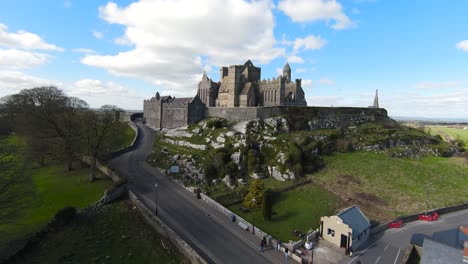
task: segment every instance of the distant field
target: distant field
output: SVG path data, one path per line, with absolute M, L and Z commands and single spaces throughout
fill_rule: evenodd
M 425 211 L 425 199 L 427 195 L 430 208 L 438 208 L 468 202 L 468 168 L 467 161 L 462 158 L 427 157 L 420 159 L 404 159 L 392 158 L 385 155 L 368 152 L 340 153 L 330 156 L 324 156 L 327 166 L 321 171 L 308 177 L 314 177 L 334 187 L 347 195 L 352 197 L 359 203 L 363 204 L 376 211 L 382 212 L 389 216 L 395 216 Z
M 309 184 L 298 188 L 280 193 L 275 193 L 273 208 L 274 215 L 272 220 L 264 220 L 259 209 L 255 210 L 255 224 L 261 229 L 274 237 L 285 241 L 298 239 L 291 233 L 295 230 L 299 230 L 302 232 L 306 232 L 311 229 L 315 229 L 319 227 L 320 219 L 321 216 L 333 214 L 341 207 L 341 202 L 337 197 L 325 190 L 313 184 Z M 252 213 L 244 213 L 239 211 L 240 204 L 228 207 L 228 208 L 248 221 L 252 222 Z
M 466 147 L 467 146 L 468 148 L 468 129 L 463 129 L 468 126 L 468 125 L 466 126 L 426 126 L 426 131 L 430 130 L 432 134 L 440 134 L 445 139 L 447 134 L 448 135 L 453 139 L 460 139 L 464 141 Z
M 127 264 L 134 263 L 189 263 L 182 256 L 168 241 L 160 236 L 138 216 L 138 213 L 129 202 L 123 201 L 106 206 L 104 211 L 93 217 L 83 217 L 73 222 L 62 231 L 48 234 L 42 239 L 31 246 L 24 252 L 8 263 L 45 263 L 123 263 Z

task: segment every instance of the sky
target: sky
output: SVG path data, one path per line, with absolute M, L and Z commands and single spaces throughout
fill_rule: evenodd
M 149 99 L 157 93 L 182 97 L 194 96 L 203 72 L 215 81 L 219 81 L 219 67 L 245 63 L 249 58 L 257 66 L 262 68 L 262 79 L 274 78 L 281 74 L 286 61 L 291 65 L 293 79 L 301 79 L 308 106 L 340 106 L 367 107 L 372 105 L 375 92 L 378 88 L 380 106 L 387 109 L 390 116 L 438 118 L 468 118 L 468 0 L 441 1 L 437 0 L 233 0 L 124 0 L 111 2 L 106 0 L 83 1 L 73 0 L 17 0 L 0 2 L 0 97 L 38 86 L 53 85 L 63 90 L 66 94 L 84 99 L 93 108 L 109 103 L 126 109 L 141 110 L 144 99 Z

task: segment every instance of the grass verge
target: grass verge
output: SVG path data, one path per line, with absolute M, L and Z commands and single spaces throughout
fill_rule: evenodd
M 63 166 L 48 166 L 26 171 L 29 180 L 22 183 L 16 187 L 16 190 L 21 189 L 22 196 L 17 198 L 18 203 L 12 208 L 7 208 L 14 211 L 14 218 L 5 223 L 5 222 L 0 223 L 0 248 L 7 242 L 12 240 L 21 239 L 28 234 L 36 231 L 50 220 L 58 210 L 66 206 L 71 206 L 81 209 L 85 208 L 101 198 L 105 189 L 111 185 L 111 181 L 100 175 L 100 179 L 93 183 L 88 183 L 88 169 L 83 168 L 68 172 L 64 172 Z
M 320 219 L 321 216 L 330 215 L 334 213 L 343 206 L 342 202 L 335 196 L 320 187 L 313 184 L 309 184 L 292 190 L 274 194 L 273 212 L 273 216 L 271 220 L 264 220 L 259 209 L 254 210 L 255 225 L 272 236 L 283 241 L 294 240 L 299 239 L 293 235 L 293 230 L 299 230 L 302 232 L 306 232 L 311 229 L 315 229 L 319 227 Z M 227 208 L 251 223 L 253 222 L 252 212 L 242 212 L 238 209 L 242 204 L 236 204 Z
M 169 241 L 152 230 L 140 217 L 137 211 L 129 201 L 121 201 L 104 207 L 102 211 L 93 216 L 80 216 L 61 231 L 47 234 L 9 262 L 10 264 L 19 263 L 124 263 L 188 263 Z

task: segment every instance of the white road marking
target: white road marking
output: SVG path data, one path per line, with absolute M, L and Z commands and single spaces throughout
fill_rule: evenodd
M 389 246 L 389 245 L 388 243 L 384 250 L 384 253 L 386 251 Z
M 396 264 L 400 253 L 401 249 L 399 249 L 397 255 L 395 259 L 394 264 Z
M 365 253 L 368 249 L 377 243 L 379 241 L 376 241 L 364 250 L 361 252 L 357 253 L 358 255 L 351 260 L 351 261 L 346 264 L 349 264 L 353 262 L 353 261 L 361 255 Z
M 378 262 L 381 258 L 381 256 L 379 256 L 375 262 L 375 264 L 378 263 Z

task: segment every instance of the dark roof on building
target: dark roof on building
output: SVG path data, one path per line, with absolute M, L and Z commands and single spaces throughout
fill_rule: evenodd
M 352 229 L 353 237 L 357 236 L 370 227 L 371 225 L 368 219 L 356 205 L 354 205 L 350 207 L 339 212 L 337 215 L 346 224 Z
M 410 241 L 411 244 L 416 245 L 422 247 L 425 239 L 427 239 L 425 238 L 431 239 L 431 237 L 427 235 L 419 233 L 415 233 L 417 234 L 413 234 Z
M 193 99 L 193 97 L 188 97 L 186 98 L 173 98 L 173 99 L 168 101 L 167 103 L 168 105 L 181 106 L 185 106 L 189 104 Z
M 464 233 L 461 228 L 452 228 L 444 231 L 434 232 L 432 236 L 430 236 L 418 233 L 413 235 L 411 239 L 411 243 L 422 247 L 425 239 L 430 239 L 434 241 L 456 249 L 464 249 L 464 244 L 463 246 L 464 241 L 468 241 L 468 235 Z
M 423 250 L 420 263 L 428 264 L 453 263 L 463 263 L 463 250 L 454 248 L 437 242 L 427 238 L 424 241 Z

